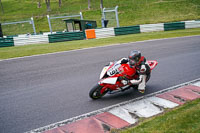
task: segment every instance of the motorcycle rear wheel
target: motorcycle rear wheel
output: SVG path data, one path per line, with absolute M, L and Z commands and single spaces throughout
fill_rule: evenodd
M 100 92 L 103 87 L 104 86 L 101 86 L 98 84 L 96 85 L 90 90 L 89 94 L 90 98 L 94 99 L 98 99 L 105 95 L 107 92 L 108 91 L 104 91 L 102 95 L 101 92 Z

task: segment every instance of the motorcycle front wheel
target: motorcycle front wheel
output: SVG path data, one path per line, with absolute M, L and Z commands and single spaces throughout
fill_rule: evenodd
M 89 94 L 90 98 L 94 99 L 98 99 L 105 95 L 107 92 L 108 91 L 104 91 L 102 95 L 101 92 L 101 88 L 102 90 L 103 86 L 101 86 L 99 84 L 95 85 L 90 91 Z

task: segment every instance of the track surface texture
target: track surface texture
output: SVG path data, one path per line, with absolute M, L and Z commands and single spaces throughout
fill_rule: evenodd
M 0 124 L 0 133 L 19 133 L 31 130 L 37 128 L 66 119 L 96 110 L 115 104 L 164 89 L 181 83 L 196 79 L 200 77 L 200 36 L 195 36 L 191 37 L 188 37 L 138 42 L 105 47 L 94 48 L 53 54 L 16 59 L 0 61 Z M 111 95 L 107 95 L 101 99 L 97 100 L 91 100 L 88 95 L 90 90 L 97 82 L 101 71 L 104 65 L 111 61 L 117 60 L 128 56 L 129 52 L 135 49 L 140 50 L 147 60 L 157 60 L 159 63 L 152 73 L 150 81 L 147 84 L 147 88 L 145 94 L 141 94 L 136 90 L 131 89 L 122 93 Z

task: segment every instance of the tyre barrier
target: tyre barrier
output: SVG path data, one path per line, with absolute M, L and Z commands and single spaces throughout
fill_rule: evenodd
M 0 37 L 0 47 L 16 46 L 23 45 L 33 44 L 37 44 L 46 43 L 44 44 L 51 43 L 60 42 L 77 40 L 92 39 L 104 38 L 122 35 L 133 34 L 135 34 L 145 32 L 165 31 L 193 28 L 200 28 L 200 20 L 189 20 L 191 21 L 172 22 L 168 23 L 148 24 L 139 25 L 133 26 L 117 27 L 115 28 L 111 27 L 111 28 L 91 29 L 85 30 L 85 32 L 55 32 L 51 33 L 49 32 L 38 35 L 28 35 L 8 36 Z

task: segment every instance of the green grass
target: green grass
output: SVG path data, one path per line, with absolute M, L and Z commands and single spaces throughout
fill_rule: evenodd
M 28 56 L 41 54 L 50 53 L 64 51 L 72 50 L 76 49 L 80 49 L 84 48 L 100 46 L 116 44 L 123 43 L 133 42 L 147 40 L 158 39 L 162 38 L 179 37 L 183 36 L 200 35 L 200 28 L 196 28 L 198 29 L 191 29 L 179 30 L 171 31 L 159 32 L 145 33 L 126 35 L 120 36 L 107 38 L 101 39 L 82 40 L 78 41 L 72 41 L 55 43 L 43 44 L 26 45 L 22 46 L 6 47 L 4 47 L 0 48 L 0 59 L 6 59 L 10 58 Z
M 172 110 L 173 111 L 167 111 L 167 113 L 165 113 L 159 116 L 144 120 L 137 125 L 137 126 L 120 131 L 118 130 L 113 130 L 113 133 L 115 132 L 116 133 L 200 133 L 200 99 L 194 101 L 184 104 L 184 105 Z
M 112 7 L 119 6 L 119 16 L 120 26 L 126 26 L 142 24 L 153 23 L 167 22 L 187 20 L 200 19 L 200 0 L 104 0 L 104 7 L 108 8 Z M 0 11 L 0 22 L 8 22 L 13 21 L 26 20 L 33 16 L 35 21 L 36 29 L 37 33 L 42 32 L 48 32 L 49 28 L 46 16 L 48 14 L 56 16 L 59 15 L 64 15 L 77 14 L 81 11 L 83 14 L 84 19 L 95 20 L 97 21 L 98 27 L 101 27 L 101 16 L 102 18 L 100 7 L 100 1 L 91 0 L 92 7 L 91 11 L 87 9 L 87 4 L 88 0 L 62 0 L 62 6 L 60 9 L 58 5 L 58 0 L 51 0 L 51 11 L 47 13 L 46 6 L 44 0 L 41 0 L 42 4 L 41 8 L 37 8 L 37 0 L 1 0 L 4 8 L 4 14 Z M 4 35 L 12 35 L 33 32 L 31 25 L 18 24 L 14 26 L 2 26 L 3 28 Z M 53 22 L 53 27 L 52 27 L 54 31 L 59 31 L 64 30 L 65 26 L 61 21 L 63 20 L 58 20 L 58 22 Z M 112 20 L 107 24 L 110 26 L 116 26 L 116 23 Z

